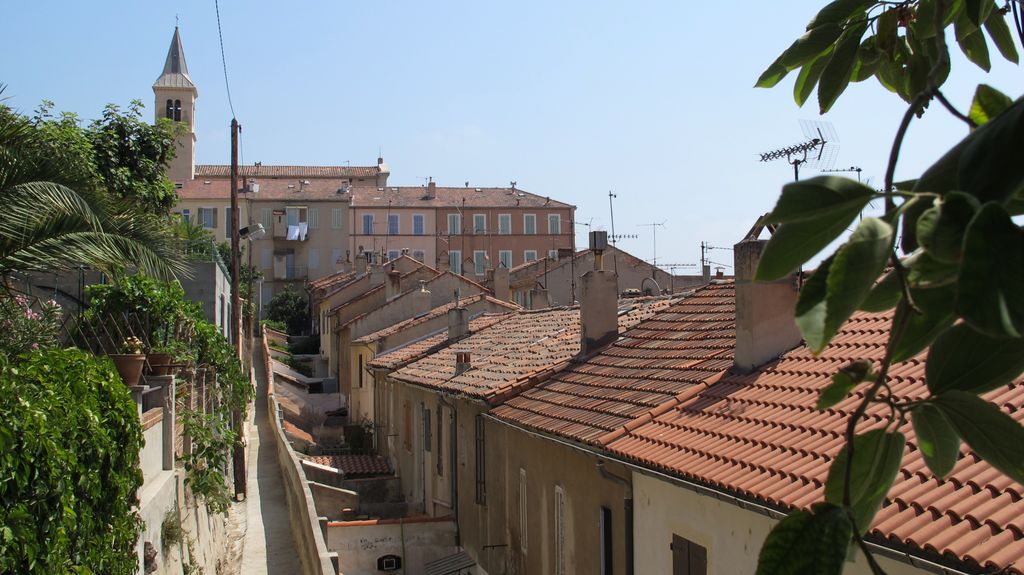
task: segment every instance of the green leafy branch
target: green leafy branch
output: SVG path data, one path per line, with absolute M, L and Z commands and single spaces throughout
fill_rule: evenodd
M 799 294 L 795 319 L 810 350 L 820 354 L 856 310 L 876 312 L 894 310 L 889 340 L 877 371 L 871 361 L 857 360 L 839 371 L 821 394 L 818 408 L 830 408 L 845 400 L 857 387 L 866 386 L 845 428 L 845 444 L 832 464 L 825 487 L 825 502 L 793 513 L 777 525 L 766 540 L 759 561 L 759 573 L 841 573 L 848 546 L 859 545 L 874 574 L 883 573 L 863 538 L 899 471 L 907 439 L 896 430 L 910 417 L 923 460 L 938 478 L 950 474 L 958 458 L 961 439 L 985 461 L 1020 483 L 1024 483 L 1024 427 L 979 395 L 1010 383 L 1024 371 L 1024 233 L 1011 217 L 1024 213 L 1024 168 L 1016 156 L 1024 146 L 1024 100 L 1014 101 L 989 86 L 979 86 L 968 114 L 960 113 L 938 89 L 950 74 L 945 28 L 953 24 L 958 45 L 971 61 L 987 70 L 989 65 L 983 28 L 1006 59 L 1017 62 L 1017 52 L 1004 17 L 1010 6 L 1000 8 L 990 0 L 923 0 L 897 3 L 836 0 L 821 10 L 801 37 L 766 70 L 757 85 L 773 86 L 790 71 L 802 68 L 793 93 L 801 106 L 816 83 L 822 112 L 827 111 L 850 82 L 873 76 L 910 103 L 894 137 L 882 193 L 844 178 L 820 177 L 787 185 L 766 222 L 780 225 L 763 253 L 757 278 L 774 281 L 791 273 L 845 232 L 872 199 L 885 200 L 884 216 L 863 218 L 844 245 L 821 263 Z M 915 181 L 894 183 L 894 174 L 904 137 L 914 117 L 920 116 L 934 98 L 973 130 Z M 927 398 L 910 400 L 895 397 L 889 385 L 889 368 L 926 351 Z M 889 407 L 885 425 L 857 434 L 857 426 L 873 403 Z M 902 228 L 901 256 L 897 253 L 897 230 Z M 875 34 L 860 42 L 868 28 Z

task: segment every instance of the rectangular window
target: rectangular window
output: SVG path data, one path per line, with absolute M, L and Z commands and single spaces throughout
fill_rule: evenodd
M 486 234 L 487 230 L 486 214 L 474 214 L 473 217 L 474 230 L 473 231 L 474 234 Z
M 431 413 L 431 409 L 423 404 L 423 450 L 426 452 L 431 452 L 432 446 L 432 436 Z
M 261 208 L 261 223 L 268 234 L 270 234 L 272 230 L 273 217 L 271 208 Z
M 425 263 L 425 254 L 424 250 L 414 250 L 413 253 L 413 258 L 422 263 Z
M 343 225 L 343 212 L 342 208 L 331 208 L 331 222 L 332 229 L 342 229 Z
M 601 505 L 600 510 L 599 526 L 600 546 L 600 575 L 612 575 L 613 556 L 612 553 L 613 548 L 612 510 Z
M 313 269 L 319 269 L 319 248 L 310 248 L 308 251 L 308 268 L 312 270 Z
M 484 275 L 486 270 L 486 252 L 481 250 L 476 250 L 473 255 L 474 261 L 474 271 L 476 275 Z
M 475 481 L 476 485 L 475 500 L 477 504 L 486 505 L 486 477 L 485 456 L 486 452 L 485 441 L 485 421 L 482 415 L 477 415 L 475 418 L 476 427 L 475 450 L 475 462 L 476 474 Z
M 532 262 L 537 260 L 537 250 L 524 250 L 524 262 Z
M 373 214 L 364 214 L 362 217 L 362 227 L 364 235 L 373 235 L 374 219 Z
M 401 254 L 401 252 L 397 250 L 389 250 L 388 253 L 388 260 L 391 261 L 397 259 Z
M 361 388 L 364 386 L 364 360 L 363 355 L 361 352 L 358 356 L 358 363 L 357 367 L 358 371 L 358 387 Z
M 309 207 L 308 210 L 308 229 L 318 229 L 319 223 L 319 209 L 316 207 Z
M 447 226 L 449 235 L 461 235 L 461 214 L 448 214 L 447 219 Z
M 512 266 L 512 250 L 499 250 L 499 265 L 509 270 Z
M 273 267 L 272 256 L 272 248 L 263 248 L 261 251 L 261 258 L 260 262 L 261 268 L 265 269 L 269 269 Z
M 388 214 L 388 231 L 389 235 L 398 235 L 400 232 L 399 218 L 399 214 Z
M 551 235 L 557 235 L 561 233 L 560 228 L 560 214 L 548 214 L 548 233 Z
M 217 218 L 216 216 L 217 208 L 201 208 L 198 209 L 198 223 L 203 227 L 207 229 L 216 229 L 217 225 Z
M 499 235 L 511 235 L 511 214 L 499 214 L 498 219 L 499 227 L 498 231 Z
M 307 213 L 307 207 L 293 207 L 285 207 L 287 218 L 287 225 L 294 226 L 304 223 L 308 224 Z
M 184 221 L 191 223 L 191 222 L 190 215 L 191 217 L 190 209 L 184 207 L 181 211 L 181 216 Z
M 555 486 L 555 496 L 554 500 L 555 522 L 554 534 L 555 538 L 554 544 L 555 550 L 555 575 L 565 575 L 566 571 L 566 563 L 565 559 L 566 551 L 565 547 L 566 543 L 565 538 L 565 494 L 564 489 L 560 486 Z
M 707 571 L 707 549 L 678 535 L 673 534 L 670 547 L 672 554 L 673 575 L 706 575 Z
M 524 234 L 530 235 L 534 235 L 537 233 L 536 228 L 536 214 L 524 214 Z
M 527 497 L 526 470 L 520 467 L 519 486 L 519 514 L 520 550 L 524 555 L 527 551 L 527 510 L 528 506 Z
M 437 441 L 436 458 L 436 472 L 439 477 L 444 476 L 443 453 L 443 408 L 438 404 L 437 411 L 437 422 L 436 437 Z
M 413 235 L 425 235 L 425 220 L 423 214 L 413 214 Z
M 457 250 L 450 250 L 449 253 L 449 268 L 451 272 L 457 275 L 461 275 L 462 273 L 461 251 Z
M 555 261 L 559 260 L 558 255 L 558 251 L 557 249 L 555 250 L 549 250 L 547 256 L 550 260 Z

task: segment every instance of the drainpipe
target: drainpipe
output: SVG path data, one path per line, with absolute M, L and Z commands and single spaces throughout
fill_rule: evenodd
M 597 469 L 602 477 L 607 480 L 617 483 L 623 487 L 625 491 L 623 506 L 625 526 L 626 568 L 625 575 L 633 575 L 634 571 L 634 524 L 633 501 L 633 494 L 631 482 L 606 470 L 604 461 L 598 460 L 597 465 Z
M 458 496 L 457 459 L 458 458 L 456 432 L 457 434 L 457 411 L 454 402 L 450 402 L 442 395 L 438 395 L 439 402 L 451 410 L 450 427 L 450 458 L 449 458 L 452 510 L 455 520 L 456 531 L 455 536 L 455 546 L 461 546 L 461 532 L 458 512 L 459 508 Z

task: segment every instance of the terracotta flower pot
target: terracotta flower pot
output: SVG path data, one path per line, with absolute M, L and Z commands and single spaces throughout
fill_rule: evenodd
M 121 377 L 125 384 L 130 387 L 138 385 L 144 365 L 146 356 L 143 354 L 109 354 L 108 356 L 113 362 Z
M 161 376 L 170 375 L 172 370 L 173 356 L 167 353 L 151 353 L 147 355 L 149 367 L 149 371 L 151 375 Z

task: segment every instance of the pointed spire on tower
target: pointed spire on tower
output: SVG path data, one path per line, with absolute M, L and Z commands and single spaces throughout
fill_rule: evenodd
M 162 73 L 155 83 L 153 87 L 190 88 L 195 88 L 189 76 L 183 48 L 178 27 L 176 26 L 167 55 L 164 68 Z

